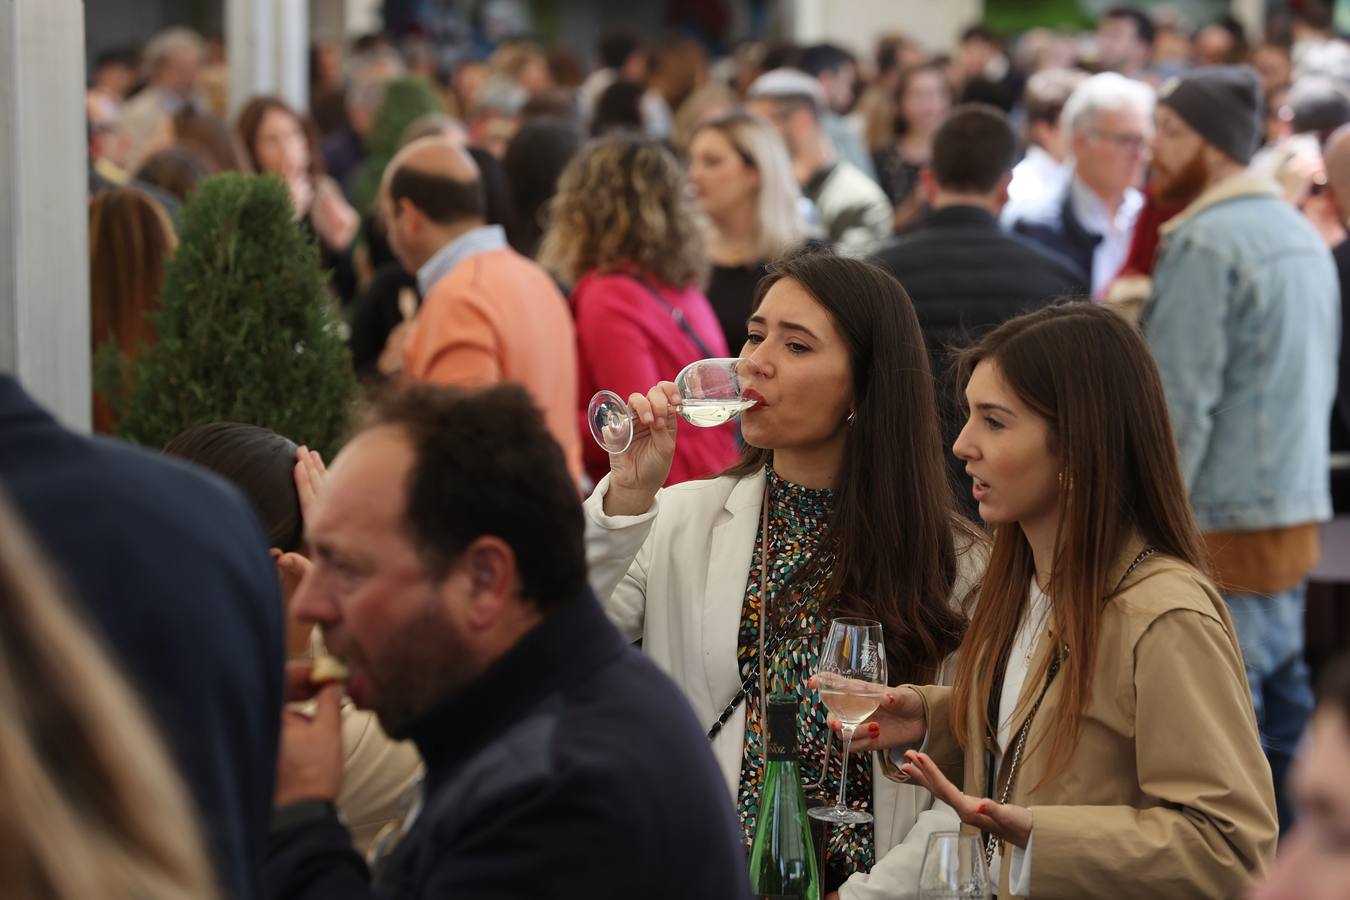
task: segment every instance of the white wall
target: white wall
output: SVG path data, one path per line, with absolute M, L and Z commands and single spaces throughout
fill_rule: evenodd
M 848 48 L 862 58 L 871 59 L 877 38 L 886 32 L 900 31 L 933 52 L 953 49 L 963 28 L 981 21 L 984 9 L 983 0 L 797 0 L 793 5 L 792 35 L 799 43 L 832 42 Z
M 87 150 L 84 117 L 84 5 L 82 0 L 11 0 L 0 4 L 0 371 L 16 374 L 32 395 L 70 426 L 88 430 L 91 412 L 87 183 Z

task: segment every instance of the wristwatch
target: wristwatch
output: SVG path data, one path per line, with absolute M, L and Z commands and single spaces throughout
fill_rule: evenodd
M 274 834 L 305 824 L 336 816 L 336 809 L 334 804 L 329 800 L 309 799 L 273 808 L 270 826 L 270 832 Z

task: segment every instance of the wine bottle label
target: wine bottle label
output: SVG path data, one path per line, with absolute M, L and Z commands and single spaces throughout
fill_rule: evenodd
M 797 707 L 795 701 L 783 701 L 776 697 L 769 702 L 765 751 L 767 759 L 771 761 L 793 761 L 796 757 L 796 717 Z

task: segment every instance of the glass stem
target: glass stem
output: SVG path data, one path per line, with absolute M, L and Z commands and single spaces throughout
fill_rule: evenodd
M 852 737 L 856 726 L 840 725 L 844 744 L 844 750 L 841 762 L 840 782 L 836 808 L 842 810 L 846 808 L 845 802 L 847 779 L 847 769 Z

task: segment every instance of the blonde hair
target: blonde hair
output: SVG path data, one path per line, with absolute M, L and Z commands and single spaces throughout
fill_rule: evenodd
M 572 159 L 559 178 L 557 195 L 552 202 L 549 227 L 540 246 L 538 262 L 569 284 L 591 270 L 620 271 L 629 268 L 676 289 L 702 285 L 708 270 L 705 223 L 678 161 L 662 143 L 651 138 L 619 132 L 590 142 Z
M 0 882 L 9 896 L 48 900 L 208 900 L 219 896 L 185 790 L 141 707 L 106 655 L 64 603 L 36 549 L 0 497 L 0 717 L 6 724 L 0 734 L 0 834 Z
M 776 259 L 801 243 L 807 235 L 806 225 L 801 212 L 799 187 L 792 173 L 791 163 L 782 140 L 775 128 L 763 119 L 745 112 L 734 112 L 705 123 L 695 130 L 694 136 L 705 130 L 714 130 L 723 135 L 742 159 L 759 173 L 755 221 L 755 255 L 760 260 Z

